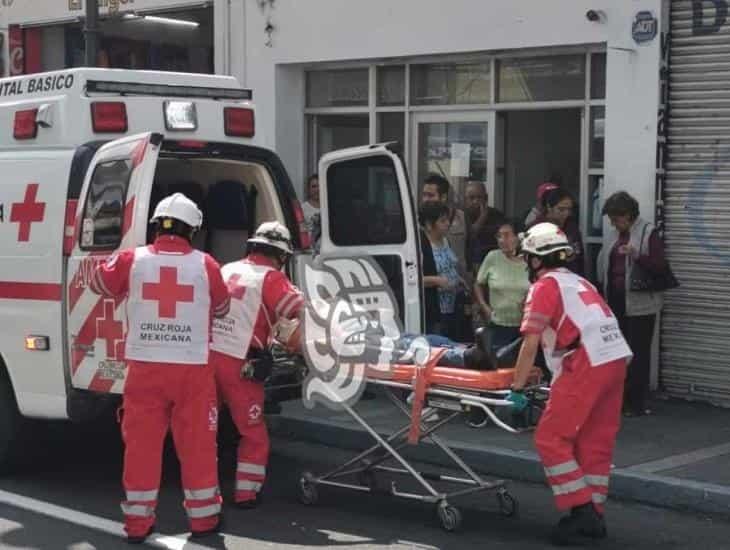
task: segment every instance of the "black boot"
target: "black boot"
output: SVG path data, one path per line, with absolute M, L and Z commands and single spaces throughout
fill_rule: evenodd
M 570 546 L 581 545 L 586 542 L 586 538 L 597 539 L 605 538 L 607 534 L 604 517 L 598 513 L 592 503 L 588 503 L 583 505 L 573 508 L 570 515 L 561 519 L 558 524 L 553 530 L 551 537 L 551 541 L 554 545 L 561 546 Z
M 469 346 L 464 351 L 463 358 L 464 356 L 464 367 L 472 370 L 487 371 L 494 370 L 495 367 L 488 354 L 483 351 L 479 346 Z

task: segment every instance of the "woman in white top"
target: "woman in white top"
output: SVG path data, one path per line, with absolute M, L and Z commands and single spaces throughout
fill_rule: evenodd
M 320 213 L 319 188 L 318 174 L 316 173 L 308 177 L 305 187 L 305 200 L 302 205 L 302 209 L 307 229 L 311 235 L 312 229 L 312 220 L 314 216 Z

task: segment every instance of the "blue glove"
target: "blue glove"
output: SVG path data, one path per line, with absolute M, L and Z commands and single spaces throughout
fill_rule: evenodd
M 523 392 L 510 391 L 506 398 L 506 400 L 511 402 L 513 410 L 516 412 L 520 412 L 527 408 L 529 401 Z

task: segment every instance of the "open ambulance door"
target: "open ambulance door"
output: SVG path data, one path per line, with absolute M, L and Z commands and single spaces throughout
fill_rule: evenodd
M 416 333 L 422 332 L 422 292 L 419 237 L 417 217 L 405 167 L 395 147 L 391 143 L 352 148 L 332 152 L 323 156 L 319 164 L 321 216 L 321 231 L 320 255 L 324 257 L 343 257 L 372 256 L 380 265 L 396 298 L 401 319 L 406 331 Z
M 89 282 L 97 265 L 119 250 L 145 244 L 149 198 L 163 135 L 154 133 L 143 133 L 110 142 L 100 148 L 92 160 L 85 176 L 76 216 L 74 243 L 68 262 L 66 297 L 69 378 L 73 387 L 100 392 L 122 393 L 127 370 L 123 358 L 125 326 L 124 300 L 107 298 L 94 294 L 89 288 Z

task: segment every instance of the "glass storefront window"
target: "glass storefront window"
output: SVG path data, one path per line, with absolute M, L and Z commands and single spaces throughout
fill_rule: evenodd
M 560 56 L 529 58 L 517 58 L 500 60 L 497 65 L 498 85 L 498 102 L 528 102 L 585 99 L 585 55 L 565 55 Z
M 429 123 L 419 124 L 419 176 L 422 181 L 428 173 L 440 174 L 450 181 L 453 193 L 452 200 L 458 204 L 462 204 L 466 185 L 470 181 L 487 181 L 487 122 L 465 122 Z
M 314 161 L 315 167 L 319 161 L 319 157 L 331 151 L 344 148 L 369 144 L 369 123 L 367 114 L 361 115 L 317 115 L 312 117 L 313 135 L 316 145 L 316 151 L 317 157 Z
M 605 107 L 591 107 L 589 140 L 590 146 L 589 156 L 591 168 L 602 168 L 604 164 Z
M 394 113 L 379 113 L 377 123 L 377 140 L 380 142 L 387 142 L 396 141 L 405 146 L 405 113 L 396 112 Z
M 490 103 L 490 64 L 482 64 L 439 64 L 411 65 L 411 105 L 481 104 Z
M 151 20 L 142 16 L 116 17 L 104 17 L 100 22 L 100 36 L 97 62 L 100 67 L 126 69 L 154 70 L 214 74 L 214 37 L 213 8 L 206 8 L 168 11 L 156 14 L 162 16 L 163 20 Z M 84 66 L 84 41 L 82 24 L 75 23 L 64 26 L 65 51 L 65 67 Z M 54 59 L 58 56 L 52 51 L 43 53 L 44 59 Z M 57 41 L 48 41 L 47 47 L 52 50 L 57 48 Z M 178 21 L 186 21 L 189 25 L 178 25 Z
M 308 108 L 327 107 L 345 107 L 368 106 L 369 85 L 368 68 L 358 69 L 332 70 L 308 72 L 306 80 L 306 103 Z
M 405 101 L 405 68 L 402 66 L 382 66 L 377 68 L 377 72 L 376 76 L 377 82 L 377 106 L 395 106 L 404 105 Z
M 591 55 L 591 99 L 605 99 L 606 89 L 606 53 L 599 53 Z

